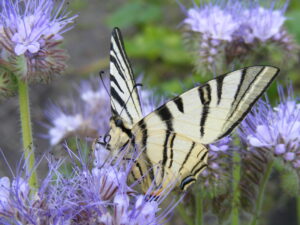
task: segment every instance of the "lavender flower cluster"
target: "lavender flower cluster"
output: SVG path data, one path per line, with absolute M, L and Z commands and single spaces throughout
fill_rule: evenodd
M 63 140 L 71 136 L 85 137 L 96 138 L 106 133 L 109 129 L 110 107 L 109 97 L 105 90 L 104 86 L 96 78 L 88 81 L 82 81 L 80 85 L 75 86 L 76 94 L 74 95 L 76 99 L 76 104 L 74 99 L 69 99 L 65 98 L 57 105 L 51 104 L 45 113 L 51 124 L 52 125 L 46 125 L 48 128 L 48 133 L 47 137 L 49 140 L 51 145 L 53 146 L 59 143 Z
M 128 177 L 135 159 L 122 164 L 123 154 L 113 163 L 111 157 L 105 158 L 109 155 L 101 146 L 96 145 L 93 157 L 94 161 L 92 169 L 88 169 L 89 164 L 82 158 L 66 147 L 71 159 L 72 165 L 72 172 L 66 176 L 61 170 L 62 160 L 56 161 L 51 156 L 47 156 L 49 168 L 48 174 L 36 191 L 29 187 L 28 180 L 16 175 L 11 181 L 7 176 L 0 179 L 0 224 L 33 224 L 37 225 L 42 224 L 71 224 L 95 224 L 112 225 L 131 224 L 140 225 L 144 224 L 151 225 L 159 224 L 163 221 L 176 205 L 176 203 L 163 210 L 158 206 L 164 201 L 165 197 L 161 197 L 154 200 L 133 190 L 127 183 Z
M 217 189 L 219 188 L 224 189 L 230 177 L 229 173 L 230 171 L 230 167 L 228 167 L 228 160 L 229 160 L 232 153 L 232 138 L 230 137 L 224 137 L 224 138 L 212 144 L 209 144 L 208 165 L 206 169 L 199 175 L 200 180 L 204 187 L 204 189 Z
M 76 92 L 75 96 L 76 100 L 72 99 L 63 98 L 60 104 L 56 105 L 53 104 L 44 112 L 48 118 L 51 125 L 45 125 L 48 129 L 48 135 L 46 135 L 52 146 L 56 145 L 65 139 L 72 136 L 96 138 L 107 133 L 109 129 L 109 120 L 111 115 L 110 108 L 110 98 L 104 86 L 108 86 L 108 80 L 105 80 L 103 84 L 99 81 L 101 80 L 91 79 L 90 80 L 82 81 L 79 87 L 75 87 Z M 144 116 L 146 115 L 154 110 L 158 104 L 162 104 L 163 99 L 155 98 L 149 90 L 140 90 L 141 102 Z
M 12 85 L 8 86 L 3 84 L 14 83 L 16 79 L 21 79 L 29 82 L 45 80 L 49 80 L 53 74 L 60 74 L 65 70 L 67 57 L 66 51 L 59 47 L 63 40 L 62 34 L 70 29 L 77 15 L 71 16 L 65 9 L 63 0 L 59 3 L 53 0 L 35 0 L 23 1 L 1 0 L 0 5 L 0 44 L 1 48 L 0 53 L 0 65 L 1 69 L 0 78 L 0 90 L 2 95 L 10 95 L 13 91 Z
M 293 91 L 291 86 L 287 96 L 284 95 L 283 87 L 279 87 L 279 93 L 281 97 L 281 101 L 277 106 L 273 108 L 267 102 L 261 102 L 246 119 L 241 126 L 242 135 L 241 133 L 242 141 L 252 148 L 262 149 L 271 153 L 278 158 L 280 158 L 291 166 L 296 169 L 300 168 L 300 105 L 293 97 Z
M 282 7 L 275 8 L 275 1 L 269 7 L 260 5 L 259 1 L 253 2 L 248 4 L 244 2 L 232 0 L 226 1 L 217 1 L 198 6 L 195 4 L 193 8 L 186 10 L 186 18 L 182 21 L 191 35 L 190 40 L 192 43 L 192 51 L 196 51 L 196 64 L 199 68 L 204 65 L 214 72 L 217 66 L 217 62 L 223 62 L 228 64 L 236 60 L 243 60 L 252 50 L 252 55 L 257 51 L 260 46 L 264 46 L 271 43 L 282 47 L 287 54 L 295 51 L 296 47 L 292 38 L 283 27 L 284 23 L 287 19 L 284 14 L 287 7 L 287 3 Z

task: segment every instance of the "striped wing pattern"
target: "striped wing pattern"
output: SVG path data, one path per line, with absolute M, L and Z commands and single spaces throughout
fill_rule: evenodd
M 112 111 L 114 115 L 120 116 L 123 120 L 132 125 L 138 121 L 142 118 L 142 112 L 139 98 L 137 89 L 135 83 L 131 66 L 126 54 L 121 34 L 119 28 L 114 28 L 111 39 L 110 60 L 110 66 L 111 104 Z
M 175 175 L 179 180 L 180 189 L 185 189 L 195 180 L 197 176 L 207 166 L 207 150 L 204 144 L 209 144 L 227 135 L 242 121 L 253 105 L 263 93 L 279 72 L 278 68 L 267 66 L 253 66 L 222 75 L 208 82 L 201 86 L 194 88 L 171 100 L 138 122 L 132 129 L 137 141 L 144 149 L 147 160 L 151 161 L 148 165 L 154 168 L 159 165 L 159 176 L 155 176 L 156 184 L 160 184 L 164 187 Z

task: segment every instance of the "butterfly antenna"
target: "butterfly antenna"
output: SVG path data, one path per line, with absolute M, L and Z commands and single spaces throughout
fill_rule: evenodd
M 110 95 L 110 91 L 109 93 L 108 89 L 105 84 L 103 79 L 103 75 L 106 73 L 104 71 L 100 71 L 99 74 L 101 81 L 105 89 L 107 94 L 108 94 L 109 97 L 111 97 Z M 115 109 L 116 107 L 115 106 L 113 101 L 111 101 L 111 105 L 112 103 L 114 106 Z
M 125 103 L 125 104 L 122 109 L 120 113 L 120 117 L 122 113 L 125 108 L 125 107 L 127 104 L 130 98 L 132 98 L 132 94 L 134 90 L 138 87 L 142 87 L 143 85 L 140 83 L 136 83 L 138 84 L 135 84 L 130 92 L 130 94 L 128 98 Z
M 104 71 L 100 71 L 99 74 L 101 81 L 108 95 L 110 96 L 110 94 L 104 82 L 103 77 L 103 75 L 106 73 Z

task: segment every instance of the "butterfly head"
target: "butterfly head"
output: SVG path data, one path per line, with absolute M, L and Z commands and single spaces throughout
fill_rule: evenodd
M 104 141 L 108 150 L 118 153 L 118 152 L 123 150 L 132 139 L 131 127 L 124 121 L 118 116 L 112 116 L 110 120 L 110 128 L 109 134 L 105 135 Z

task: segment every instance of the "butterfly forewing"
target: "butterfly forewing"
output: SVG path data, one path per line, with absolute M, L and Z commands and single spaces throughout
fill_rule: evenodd
M 137 88 L 134 81 L 132 69 L 126 54 L 121 34 L 119 29 L 115 28 L 112 33 L 111 41 L 110 58 L 110 74 L 111 96 L 111 107 L 114 114 L 120 116 L 123 120 L 132 125 L 138 121 L 142 118 L 142 112 L 139 98 Z
M 193 88 L 165 104 L 144 118 L 144 122 L 147 126 L 147 130 L 158 130 L 165 128 L 187 137 L 198 143 L 205 144 L 211 143 L 227 135 L 237 126 L 250 110 L 252 105 L 255 103 L 278 73 L 278 69 L 273 67 L 265 66 L 254 66 L 226 74 L 218 77 L 201 86 Z

